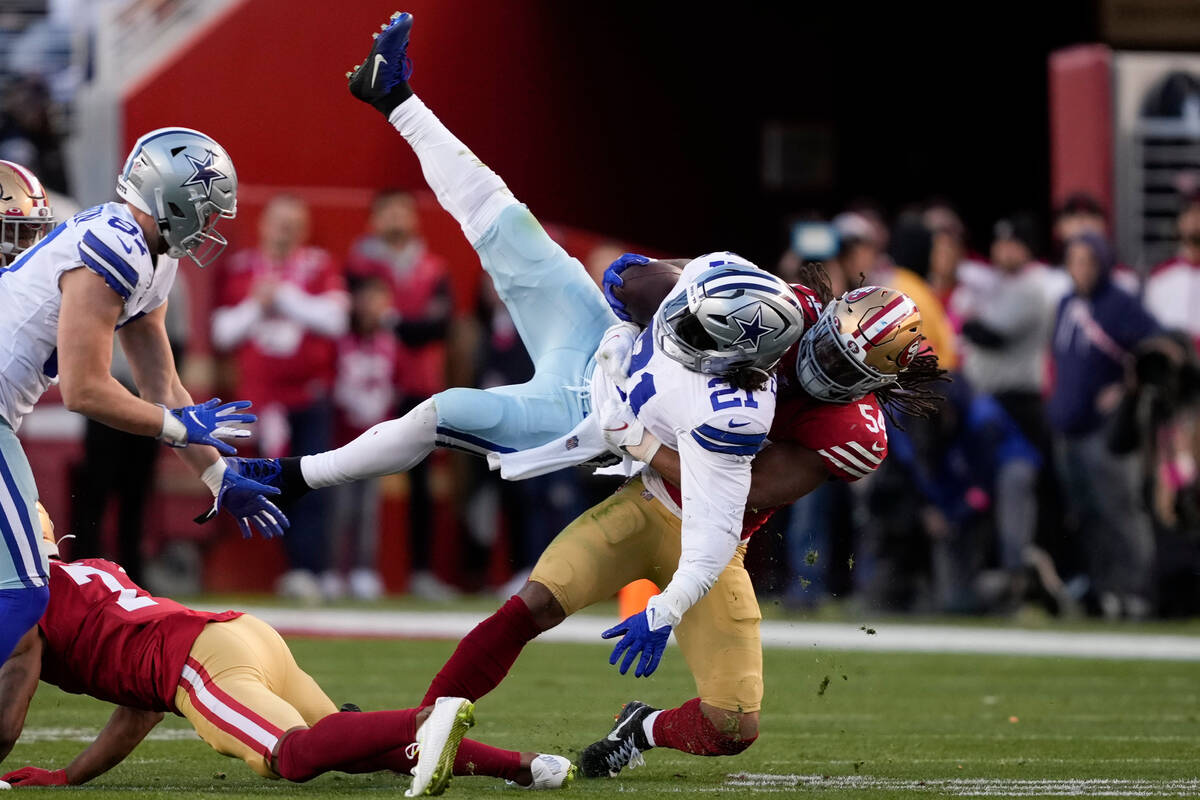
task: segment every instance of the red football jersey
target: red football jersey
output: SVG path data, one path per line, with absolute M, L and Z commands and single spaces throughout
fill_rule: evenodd
M 191 610 L 174 601 L 153 596 L 133 583 L 118 564 L 100 559 L 87 559 L 70 563 L 50 561 L 50 602 L 39 624 L 46 641 L 42 659 L 41 679 L 71 693 L 83 694 L 138 709 L 176 712 L 174 698 L 184 664 L 195 640 L 206 623 L 227 621 L 242 615 L 238 612 L 207 613 Z
M 776 412 L 768 438 L 772 442 L 791 442 L 818 453 L 832 477 L 845 481 L 855 481 L 874 471 L 887 455 L 888 443 L 884 414 L 873 393 L 851 403 L 841 404 L 821 402 L 794 388 L 790 389 L 781 374 Z M 778 507 L 747 511 L 744 516 L 743 539 L 764 524 Z

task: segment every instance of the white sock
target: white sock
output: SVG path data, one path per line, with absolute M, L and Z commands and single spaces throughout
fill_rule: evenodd
M 440 203 L 458 222 L 472 246 L 490 228 L 505 208 L 518 202 L 498 175 L 485 165 L 458 139 L 448 130 L 419 97 L 413 95 L 396 107 L 388 119 L 408 142 L 419 159 L 425 179 Z
M 658 710 L 653 712 L 644 719 L 642 725 L 645 738 L 650 747 L 655 747 L 656 743 L 653 733 L 653 729 L 655 721 L 662 712 L 662 710 Z
M 402 417 L 378 424 L 351 442 L 335 450 L 303 457 L 300 462 L 301 472 L 306 483 L 314 489 L 356 481 L 409 470 L 427 456 L 435 448 L 437 417 L 435 402 L 431 397 Z

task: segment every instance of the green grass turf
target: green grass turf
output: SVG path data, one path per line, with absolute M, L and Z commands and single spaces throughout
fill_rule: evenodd
M 583 797 L 627 792 L 648 798 L 728 791 L 755 795 L 768 789 L 726 786 L 730 772 L 863 777 L 863 785 L 848 788 L 834 778 L 805 789 L 774 788 L 775 794 L 881 798 L 941 795 L 938 785 L 900 787 L 879 779 L 1143 779 L 1156 794 L 1158 782 L 1196 777 L 1200 731 L 1200 687 L 1195 664 L 953 655 L 903 655 L 772 650 L 766 653 L 767 688 L 761 740 L 737 758 L 703 759 L 660 748 L 647 754 L 647 768 L 626 772 L 616 780 L 576 782 L 570 793 Z M 621 702 L 632 698 L 670 707 L 695 695 L 678 650 L 672 647 L 652 680 L 621 677 L 607 663 L 607 647 L 532 643 L 506 682 L 477 705 L 478 723 L 470 735 L 497 746 L 572 755 L 607 731 Z M 318 798 L 402 791 L 408 780 L 387 774 L 356 776 L 329 774 L 303 785 L 264 781 L 239 762 L 218 755 L 190 736 L 186 721 L 171 716 L 155 732 L 179 732 L 181 739 L 147 741 L 123 764 L 80 791 L 91 797 L 255 797 L 278 795 Z M 455 643 L 300 639 L 290 640 L 298 659 L 337 703 L 354 702 L 368 710 L 409 706 L 417 701 Z M 42 685 L 27 719 L 28 740 L 21 741 L 3 765 L 4 772 L 29 763 L 49 768 L 64 766 L 108 717 L 108 705 Z M 495 797 L 504 784 L 491 778 L 458 778 L 451 785 L 446 797 Z

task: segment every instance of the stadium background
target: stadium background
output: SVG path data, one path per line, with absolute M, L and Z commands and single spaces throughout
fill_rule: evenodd
M 950 4 L 925 8 L 749 4 L 705 14 L 684 3 L 455 3 L 411 2 L 419 33 L 413 52 L 417 90 L 450 126 L 498 171 L 575 255 L 609 238 L 671 256 L 728 247 L 770 265 L 787 245 L 788 225 L 800 213 L 830 214 L 864 197 L 892 213 L 910 201 L 940 196 L 958 206 L 977 249 L 985 248 L 992 221 L 1017 209 L 1030 209 L 1047 225 L 1051 208 L 1070 189 L 1106 190 L 1105 178 L 1083 187 L 1056 180 L 1065 160 L 1052 161 L 1050 53 L 1092 41 L 1165 49 L 1189 46 L 1185 25 L 1138 26 L 1139 11 L 1187 16 L 1184 4 L 1097 2 L 1010 5 L 989 16 Z M 232 252 L 253 243 L 256 220 L 267 198 L 284 189 L 300 196 L 313 206 L 312 242 L 340 255 L 363 228 L 373 192 L 392 185 L 418 189 L 424 235 L 454 266 L 455 303 L 464 314 L 474 300 L 479 271 L 454 225 L 424 190 L 417 165 L 385 125 L 348 96 L 341 76 L 357 59 L 366 35 L 395 4 L 357 1 L 336 8 L 316 1 L 251 0 L 212 4 L 149 62 L 134 51 L 156 49 L 155 41 L 117 34 L 117 72 L 126 53 L 138 70 L 119 74 L 115 140 L 75 127 L 73 138 L 91 172 L 107 176 L 140 132 L 169 123 L 200 128 L 224 143 L 236 162 L 241 182 L 238 218 L 226 229 Z M 162 458 L 146 536 L 200 541 L 205 559 L 205 589 L 252 590 L 283 565 L 276 543 L 240 542 L 231 530 L 198 529 L 189 521 L 205 497 L 172 459 Z M 78 458 L 77 426 L 43 410 L 44 423 L 28 426 L 38 444 L 30 450 L 44 495 L 53 507 L 67 507 L 68 465 Z M 192 336 L 186 378 L 197 397 L 226 383 L 208 340 L 213 297 L 212 272 L 182 271 L 191 291 Z M 387 495 L 381 556 L 390 588 L 404 589 L 403 488 Z M 434 560 L 451 573 L 458 558 L 452 470 L 442 461 Z M 167 17 L 195 3 L 107 3 L 122 13 Z M 75 196 L 84 205 L 106 199 L 94 177 Z M 785 179 L 773 179 L 768 163 L 782 141 Z M 497 581 L 508 573 L 502 556 L 494 557 L 488 575 Z M 1086 156 L 1067 146 L 1066 162 Z

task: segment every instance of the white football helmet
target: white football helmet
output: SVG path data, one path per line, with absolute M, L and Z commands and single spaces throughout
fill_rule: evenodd
M 227 245 L 227 241 L 214 229 L 219 220 L 233 218 L 236 214 L 237 175 L 230 157 L 216 141 L 201 132 L 186 128 L 172 127 L 154 130 L 142 136 L 133 147 L 117 180 L 117 194 L 128 203 L 156 220 L 160 233 L 168 246 L 167 254 L 174 258 L 188 257 L 201 267 L 211 263 Z
M 700 372 L 723 375 L 748 367 L 769 371 L 804 331 L 805 321 L 802 309 L 791 287 L 781 279 L 730 253 L 715 253 L 702 257 L 710 267 L 659 307 L 654 322 L 656 344 L 663 353 L 690 369 Z

